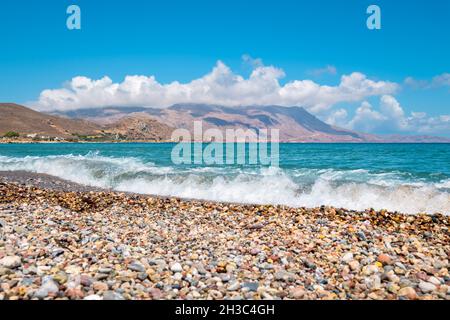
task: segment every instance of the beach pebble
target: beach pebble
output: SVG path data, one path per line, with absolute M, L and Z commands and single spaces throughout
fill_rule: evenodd
M 82 269 L 80 266 L 74 265 L 68 265 L 70 266 L 66 267 L 65 272 L 68 274 L 80 274 Z
M 384 265 L 388 265 L 392 263 L 392 260 L 390 256 L 385 254 L 380 254 L 377 259 L 377 261 Z
M 231 283 L 230 283 L 227 288 L 228 291 L 236 291 L 241 288 L 241 284 L 239 282 L 235 281 Z
M 424 293 L 428 293 L 436 290 L 437 289 L 436 285 L 432 284 L 433 283 L 421 281 L 419 284 L 419 286 L 420 290 Z
M 363 274 L 366 275 L 370 275 L 376 273 L 380 271 L 379 267 L 376 265 L 369 265 L 364 267 L 363 268 Z
M 216 299 L 234 300 L 247 299 L 370 299 L 374 300 L 395 299 L 449 299 L 450 293 L 448 266 L 449 216 L 409 215 L 386 211 L 337 209 L 325 206 L 317 208 L 291 208 L 284 206 L 238 204 L 156 197 L 106 191 L 82 191 L 44 190 L 33 186 L 33 182 L 23 185 L 2 182 L 0 173 L 0 216 L 4 225 L 0 242 L 0 299 L 6 299 L 141 300 L 150 299 L 163 300 Z M 422 237 L 427 230 L 433 236 L 428 238 Z
M 401 288 L 398 292 L 398 296 L 403 297 L 405 297 L 411 300 L 413 300 L 417 298 L 417 295 L 415 290 L 411 287 L 403 287 L 405 288 Z
M 221 299 L 223 298 L 223 294 L 220 291 L 216 290 L 211 290 L 209 291 L 209 295 L 212 299 L 216 300 Z
M 174 263 L 171 267 L 171 271 L 176 273 L 178 272 L 182 272 L 183 270 L 183 269 L 180 263 L 176 262 L 178 263 Z
M 291 292 L 292 298 L 297 299 L 301 299 L 305 296 L 306 292 L 303 287 L 298 287 L 291 290 Z
M 9 275 L 7 274 L 12 274 L 13 272 L 13 271 L 9 269 L 11 268 L 8 268 L 0 267 L 0 276 Z
M 106 291 L 103 295 L 103 300 L 124 300 L 124 297 L 120 294 L 116 292 L 112 291 Z
M 11 269 L 18 268 L 21 264 L 21 258 L 18 256 L 7 256 L 0 259 L 0 266 Z
M 360 263 L 358 261 L 354 260 L 353 260 L 348 263 L 349 266 L 352 271 L 356 271 L 360 269 Z
M 50 277 L 45 277 L 41 286 L 35 293 L 34 296 L 39 299 L 43 299 L 47 297 L 49 295 L 58 293 L 59 289 L 59 287 L 57 283 Z
M 84 298 L 84 293 L 82 290 L 75 288 L 70 288 L 65 291 L 64 295 L 70 299 L 75 300 L 79 300 Z
M 95 281 L 97 282 L 94 282 L 92 286 L 95 291 L 107 291 L 109 288 L 107 284 L 103 282 Z
M 174 279 L 174 280 L 178 281 L 182 280 L 183 276 L 181 272 L 176 272 L 173 277 Z
M 62 284 L 66 283 L 68 279 L 68 277 L 66 273 L 61 271 L 57 273 L 53 276 L 53 278 L 57 283 Z
M 93 281 L 93 280 L 90 276 L 86 275 L 80 275 L 79 281 L 82 286 L 88 287 L 92 285 Z
M 291 282 L 296 280 L 296 275 L 292 273 L 283 270 L 281 271 L 276 272 L 274 276 L 276 280 L 287 281 Z
M 242 284 L 242 288 L 247 290 L 256 292 L 258 290 L 259 284 L 260 283 L 254 282 L 246 282 Z
M 353 260 L 353 253 L 349 252 L 345 254 L 341 257 L 341 261 L 345 263 L 347 263 Z
M 146 269 L 145 268 L 142 264 L 136 261 L 134 262 L 129 265 L 128 266 L 129 269 L 133 271 L 140 272 L 145 272 Z
M 428 278 L 428 282 L 433 284 L 437 286 L 441 285 L 441 281 L 435 277 L 433 276 L 432 276 Z

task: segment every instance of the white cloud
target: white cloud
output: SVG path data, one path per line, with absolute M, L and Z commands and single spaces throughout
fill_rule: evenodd
M 356 111 L 354 117 L 349 122 L 346 126 L 351 129 L 358 130 L 366 132 L 371 132 L 376 129 L 381 125 L 389 119 L 379 112 L 373 109 L 372 105 L 365 100 L 361 105 Z
M 253 70 L 247 79 L 233 71 L 219 60 L 211 72 L 186 84 L 176 81 L 166 84 L 159 83 L 154 76 L 144 76 L 140 75 L 128 76 L 120 83 L 114 83 L 108 76 L 97 80 L 81 76 L 75 77 L 62 88 L 45 90 L 41 92 L 38 100 L 29 104 L 40 111 L 63 110 L 69 110 L 96 107 L 119 106 L 134 106 L 165 107 L 178 103 L 199 103 L 218 104 L 231 106 L 248 105 L 265 105 L 302 106 L 314 113 L 326 111 L 338 102 L 357 102 L 371 96 L 376 96 L 394 93 L 399 86 L 394 82 L 370 80 L 365 74 L 357 72 L 342 76 L 340 83 L 336 86 L 321 85 L 311 80 L 294 80 L 283 85 L 279 82 L 285 75 L 284 70 L 271 66 L 264 66 L 261 60 L 247 56 L 243 58 L 253 65 Z
M 450 115 L 444 115 L 432 117 L 423 112 L 412 112 L 408 117 L 405 113 L 399 102 L 393 96 L 387 95 L 383 95 L 380 99 L 379 110 L 375 110 L 371 104 L 365 100 L 356 111 L 352 119 L 348 119 L 346 110 L 340 109 L 331 114 L 328 119 L 335 120 L 334 124 L 350 129 L 368 132 L 411 132 L 422 134 L 446 134 L 450 133 Z
M 325 122 L 331 125 L 336 126 L 342 126 L 346 124 L 345 121 L 347 120 L 348 114 L 347 110 L 346 110 L 342 108 L 333 112 L 326 118 Z
M 292 105 L 297 104 L 304 105 L 310 111 L 314 113 L 318 113 L 328 109 L 335 104 L 341 102 L 357 102 L 362 100 L 367 97 L 381 95 L 395 92 L 397 88 L 396 84 L 390 82 L 369 80 L 363 73 L 355 72 L 349 75 L 342 75 L 339 86 L 332 86 L 320 85 L 310 80 L 296 80 L 289 83 L 280 89 L 280 93 L 287 105 Z
M 242 62 L 245 64 L 247 64 L 253 68 L 262 67 L 264 66 L 263 62 L 261 58 L 254 58 L 247 54 L 243 54 L 245 55 L 242 55 Z
M 407 118 L 407 121 L 410 128 L 416 128 L 418 133 L 429 134 L 435 134 L 439 133 L 446 134 L 450 133 L 450 115 L 442 115 L 434 117 L 429 117 L 424 113 L 412 113 L 410 117 Z
M 446 86 L 450 87 L 450 73 L 444 73 L 440 75 L 434 77 L 432 81 L 432 85 L 439 87 Z
M 335 75 L 337 74 L 337 69 L 335 66 L 331 65 L 330 65 L 325 66 L 325 67 L 312 70 L 308 72 L 309 74 L 315 77 L 318 77 L 324 75 L 324 74 Z
M 406 79 L 405 77 L 404 83 L 405 85 L 414 89 L 418 89 L 425 88 L 429 85 L 428 81 L 424 80 L 419 80 L 412 77 L 407 77 Z
M 380 100 L 380 108 L 383 114 L 389 118 L 389 119 L 393 119 L 398 121 L 404 117 L 404 112 L 398 101 L 392 96 L 387 95 L 383 95 Z
M 417 89 L 429 89 L 433 88 L 450 87 L 450 73 L 444 73 L 435 76 L 430 80 L 416 79 L 412 77 L 408 77 L 404 79 L 404 84 L 412 88 Z

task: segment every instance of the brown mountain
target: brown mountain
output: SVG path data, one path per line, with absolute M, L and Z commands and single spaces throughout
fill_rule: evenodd
M 131 115 L 124 115 L 114 123 L 105 124 L 101 124 L 82 119 L 73 119 L 66 117 L 41 113 L 17 104 L 9 103 L 0 103 L 0 138 L 8 132 L 17 132 L 23 137 L 28 135 L 42 137 L 47 137 L 69 139 L 67 138 L 107 140 L 129 140 L 133 141 L 140 140 L 154 141 L 169 140 L 173 129 L 165 124 L 159 122 L 149 116 L 144 115 L 138 117 Z
M 97 134 L 100 130 L 100 125 L 80 119 L 70 119 L 46 114 L 38 112 L 17 104 L 9 103 L 0 103 L 0 136 L 11 131 L 20 133 L 21 135 L 32 134 L 55 137 L 60 137 L 65 138 L 70 137 L 74 134 L 87 135 Z
M 228 128 L 237 129 L 252 129 L 271 128 L 280 130 L 280 140 L 284 142 L 446 142 L 450 142 L 448 138 L 425 136 L 381 135 L 365 134 L 329 125 L 314 116 L 301 107 L 261 106 L 229 107 L 216 105 L 196 104 L 178 104 L 165 109 L 157 108 L 133 107 L 115 107 L 83 109 L 58 114 L 74 118 L 83 118 L 102 125 L 117 126 L 117 122 L 122 123 L 119 127 L 123 129 L 127 128 L 127 123 L 132 123 L 138 119 L 152 119 L 173 128 L 186 128 L 192 132 L 194 121 L 202 120 L 204 130 L 210 128 L 217 128 L 223 131 Z M 123 119 L 131 116 L 134 121 Z
M 122 117 L 115 122 L 103 125 L 104 132 L 121 137 L 125 137 L 126 140 L 137 141 L 165 141 L 170 140 L 174 128 L 171 127 L 154 119 L 150 116 L 145 114 L 140 115 L 133 115 Z

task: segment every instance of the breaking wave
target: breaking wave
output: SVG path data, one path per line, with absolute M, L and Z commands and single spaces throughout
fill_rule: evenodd
M 438 213 L 450 214 L 450 179 L 445 179 L 435 182 L 431 182 L 424 179 L 414 179 L 406 172 L 384 172 L 376 173 L 365 170 L 303 169 L 217 167 L 181 167 L 156 165 L 152 162 L 130 157 L 106 157 L 94 152 L 86 155 L 73 155 L 12 157 L 0 156 L 0 171 L 24 171 L 47 174 L 85 185 L 138 193 L 243 203 L 268 204 L 279 204 L 292 206 L 313 207 L 327 205 L 356 210 L 363 210 L 368 208 L 383 209 L 413 214 L 420 213 Z

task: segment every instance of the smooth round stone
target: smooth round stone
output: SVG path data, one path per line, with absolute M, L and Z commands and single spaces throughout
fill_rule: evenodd
M 256 292 L 258 290 L 259 284 L 258 282 L 246 282 L 245 283 L 244 282 L 242 286 L 243 290 L 244 288 L 250 290 L 248 291 Z
M 141 263 L 137 262 L 134 262 L 129 265 L 128 266 L 129 269 L 133 271 L 140 272 L 145 272 L 146 269 L 145 268 Z
M 398 296 L 403 297 L 405 297 L 411 300 L 416 299 L 417 297 L 416 291 L 411 287 L 403 287 L 405 288 L 401 288 L 398 292 Z
M 235 281 L 235 282 L 230 283 L 227 288 L 228 291 L 236 291 L 240 289 L 241 288 L 241 284 L 239 282 Z
M 421 281 L 419 284 L 419 287 L 423 293 L 428 293 L 436 290 L 437 289 L 436 285 L 432 284 L 433 283 Z
M 294 299 L 301 299 L 305 296 L 306 292 L 303 287 L 300 287 L 292 289 L 291 294 Z
M 180 263 L 174 263 L 171 267 L 171 271 L 174 272 L 182 272 L 183 270 L 183 269 Z
M 0 260 L 0 266 L 11 269 L 18 268 L 21 264 L 21 258 L 18 256 L 6 256 L 1 259 Z
M 51 294 L 55 294 L 59 292 L 59 287 L 57 283 L 51 278 L 44 278 L 43 283 L 39 289 L 35 292 L 34 296 L 39 299 L 41 299 L 45 298 L 49 295 Z

